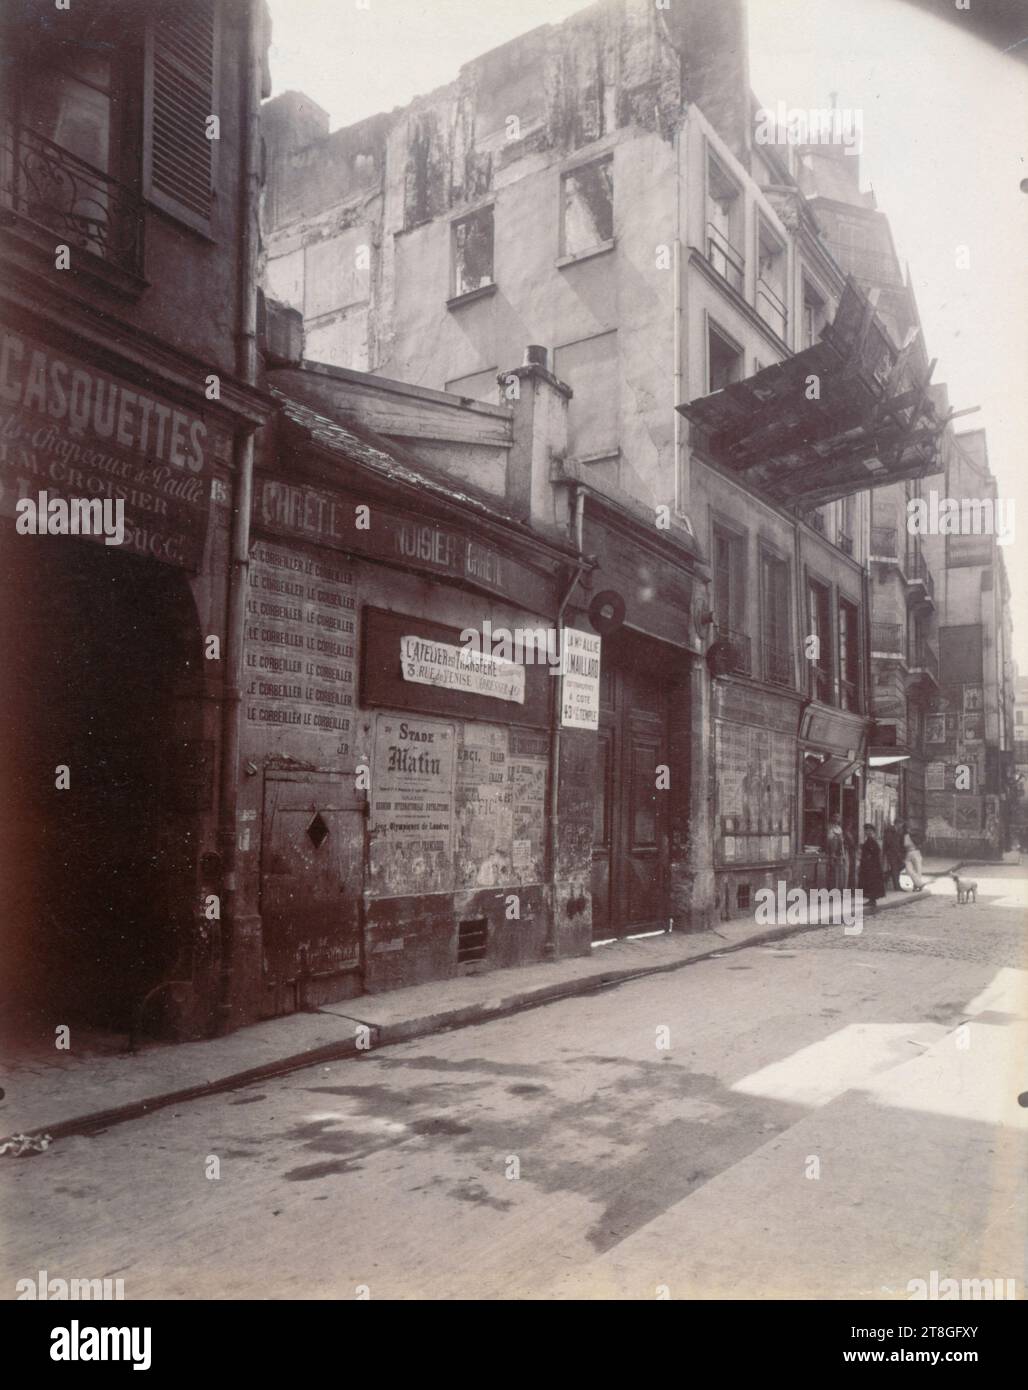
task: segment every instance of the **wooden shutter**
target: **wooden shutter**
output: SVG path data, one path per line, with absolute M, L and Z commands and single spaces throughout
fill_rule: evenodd
M 211 206 L 215 153 L 219 142 L 207 139 L 207 117 L 217 114 L 217 0 L 159 0 L 147 33 L 145 191 L 150 201 L 192 227 L 209 234 L 211 227 Z

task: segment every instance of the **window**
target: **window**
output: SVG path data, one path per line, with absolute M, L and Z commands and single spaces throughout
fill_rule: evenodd
M 810 697 L 829 704 L 834 703 L 833 660 L 833 646 L 831 624 L 831 595 L 828 587 L 810 578 L 808 582 L 808 638 L 813 637 L 817 639 L 813 647 L 813 655 L 808 656 L 808 693 Z
M 788 321 L 787 302 L 787 262 L 785 249 L 762 218 L 758 218 L 758 270 L 756 304 L 757 310 L 763 320 L 781 338 L 785 339 Z
M 790 570 L 788 562 L 764 550 L 761 560 L 762 622 L 763 643 L 762 664 L 764 680 L 775 684 L 791 686 L 793 682 L 793 655 L 790 643 Z
M 595 161 L 563 174 L 561 181 L 561 256 L 577 256 L 603 247 L 613 241 L 613 162 L 609 157 L 600 161 Z
M 13 15 L 5 15 L 9 77 L 2 143 L 2 203 L 17 219 L 24 219 L 23 232 L 46 229 L 52 254 L 53 237 L 131 273 L 141 269 L 140 217 L 136 191 L 138 164 L 133 153 L 139 143 L 132 128 L 138 115 L 140 45 L 129 21 L 115 25 L 110 19 L 81 10 L 73 15 L 69 10 L 53 28 L 29 21 L 15 25 Z
M 711 324 L 708 328 L 708 392 L 715 392 L 740 379 L 742 374 L 742 352 L 739 346 L 718 329 Z
M 827 322 L 827 308 L 825 299 L 805 275 L 803 281 L 803 327 L 801 348 L 811 347 L 819 341 L 821 333 Z
M 459 219 L 452 224 L 453 296 L 457 298 L 493 284 L 493 208 L 487 207 Z
M 1017 709 L 1015 712 L 1015 724 L 1019 725 L 1023 725 L 1023 713 L 1024 713 L 1022 709 Z
M 732 669 L 750 675 L 751 669 L 750 637 L 741 631 L 745 621 L 746 535 L 715 523 L 712 529 L 713 581 L 713 599 L 718 638 L 730 642 L 734 650 Z
M 860 640 L 859 611 L 858 606 L 840 597 L 838 616 L 839 642 L 839 662 L 842 703 L 844 709 L 856 713 L 860 711 Z
M 717 272 L 738 292 L 743 293 L 745 263 L 743 254 L 738 248 L 743 245 L 744 203 L 739 186 L 731 178 L 721 164 L 712 154 L 708 154 L 707 167 L 707 210 L 706 245 L 707 259 Z

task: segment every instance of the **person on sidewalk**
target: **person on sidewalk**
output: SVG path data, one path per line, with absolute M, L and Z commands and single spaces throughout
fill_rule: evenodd
M 828 865 L 828 889 L 844 889 L 847 885 L 847 853 L 840 815 L 836 812 L 830 818 L 827 830 L 826 846 Z
M 886 885 L 891 878 L 895 890 L 900 891 L 900 875 L 905 865 L 905 854 L 903 844 L 903 837 L 896 825 L 890 821 L 885 828 L 883 838 L 883 868 Z
M 914 892 L 920 891 L 925 885 L 921 852 L 911 836 L 908 828 L 904 826 L 902 843 L 905 857 L 904 866 L 912 881 Z
M 877 911 L 877 900 L 885 896 L 881 849 L 872 823 L 864 823 L 865 838 L 861 848 L 858 886 L 873 913 Z

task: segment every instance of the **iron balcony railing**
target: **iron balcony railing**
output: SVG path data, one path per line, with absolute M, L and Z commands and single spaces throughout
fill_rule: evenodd
M 872 525 L 870 529 L 871 558 L 889 559 L 895 561 L 900 557 L 897 544 L 897 531 L 895 527 Z
M 927 673 L 938 685 L 939 675 L 939 662 L 937 653 L 927 641 L 923 640 L 912 645 L 909 661 L 911 671 Z
M 890 655 L 901 656 L 905 653 L 902 636 L 902 625 L 898 623 L 872 622 L 872 652 Z
M 757 284 L 757 310 L 766 323 L 782 338 L 786 337 L 788 318 L 787 306 L 773 286 L 760 277 Z
M 816 699 L 825 704 L 834 704 L 834 684 L 831 671 L 826 667 L 813 663 L 809 666 L 808 675 L 808 696 L 812 699 Z
M 726 669 L 734 673 L 748 676 L 752 673 L 751 656 L 751 639 L 748 635 L 719 624 L 716 629 L 717 640 L 729 644 L 731 652 L 726 664 Z
M 0 148 L 0 201 L 5 209 L 122 270 L 138 275 L 142 269 L 142 218 L 140 201 L 130 190 L 65 149 L 24 126 L 5 123 Z
M 906 573 L 908 580 L 911 584 L 919 583 L 924 587 L 926 595 L 929 599 L 934 599 L 934 579 L 921 550 L 919 546 L 908 549 L 906 560 Z
M 707 259 L 713 267 L 733 288 L 742 294 L 744 287 L 744 259 L 714 223 L 707 222 Z
M 764 679 L 770 683 L 786 686 L 793 685 L 793 655 L 792 650 L 767 643 L 762 643 Z

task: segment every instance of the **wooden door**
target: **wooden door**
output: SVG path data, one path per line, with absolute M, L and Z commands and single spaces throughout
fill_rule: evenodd
M 610 666 L 601 676 L 600 727 L 597 734 L 592 891 L 594 941 L 665 929 L 669 914 L 669 790 L 657 788 L 659 769 L 669 767 L 668 706 L 667 687 L 647 673 L 624 666 Z

